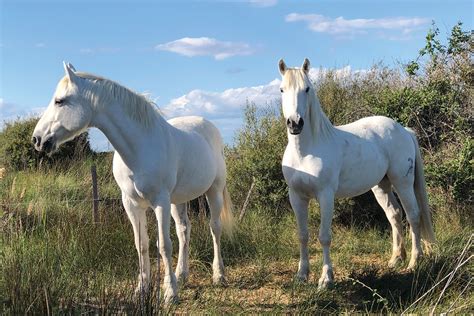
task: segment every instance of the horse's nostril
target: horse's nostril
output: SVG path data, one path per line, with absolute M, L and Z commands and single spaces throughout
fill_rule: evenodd
M 43 145 L 43 149 L 47 152 L 49 152 L 51 150 L 52 146 L 52 139 L 50 138 L 46 140 Z
M 32 143 L 37 146 L 39 146 L 41 142 L 41 137 L 38 136 L 38 137 L 33 136 L 32 139 Z
M 298 123 L 297 122 L 298 127 L 302 128 L 304 124 L 304 120 L 301 118 L 299 118 Z
M 289 125 L 290 127 L 291 122 L 290 119 L 287 119 L 286 123 L 288 127 Z

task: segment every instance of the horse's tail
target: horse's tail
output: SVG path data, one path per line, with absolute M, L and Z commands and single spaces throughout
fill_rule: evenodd
M 227 235 L 232 238 L 233 236 L 233 231 L 235 222 L 232 210 L 232 202 L 230 196 L 230 195 L 227 189 L 227 185 L 224 186 L 223 195 L 223 205 L 220 216 L 223 228 Z
M 428 203 L 428 198 L 426 190 L 426 185 L 423 168 L 423 162 L 418 142 L 415 133 L 411 129 L 407 129 L 411 136 L 415 145 L 416 156 L 415 161 L 415 173 L 414 186 L 415 194 L 418 204 L 420 212 L 420 217 L 421 237 L 424 242 L 426 248 L 428 252 L 431 251 L 431 244 L 435 242 L 435 238 L 433 228 L 431 213 Z

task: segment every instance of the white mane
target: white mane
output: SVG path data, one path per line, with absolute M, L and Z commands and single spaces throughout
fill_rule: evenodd
M 94 107 L 106 106 L 112 103 L 117 102 L 121 104 L 127 115 L 139 123 L 143 124 L 144 127 L 148 128 L 154 124 L 156 117 L 159 117 L 159 112 L 153 101 L 152 101 L 145 95 L 137 93 L 111 80 L 92 74 L 81 72 L 75 72 L 77 76 L 88 80 L 91 84 L 85 88 L 85 96 L 90 99 L 91 102 Z M 63 85 L 67 87 L 69 80 L 66 75 L 60 82 L 59 85 Z

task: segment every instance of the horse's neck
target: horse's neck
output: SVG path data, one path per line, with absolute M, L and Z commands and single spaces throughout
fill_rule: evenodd
M 103 132 L 114 148 L 128 166 L 132 166 L 139 158 L 140 151 L 150 146 L 150 138 L 153 138 L 153 143 L 167 141 L 167 130 L 170 126 L 163 117 L 156 113 L 156 122 L 150 127 L 146 127 L 142 124 L 138 122 L 125 113 L 124 107 L 120 104 L 111 104 L 106 106 L 101 107 L 100 111 L 96 112 L 91 125 L 97 128 Z M 154 135 L 160 135 L 155 138 Z

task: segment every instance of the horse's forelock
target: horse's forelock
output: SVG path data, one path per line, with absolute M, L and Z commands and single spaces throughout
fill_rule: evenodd
M 298 68 L 288 68 L 285 73 L 284 77 L 283 78 L 283 83 L 286 87 L 291 88 L 302 89 L 306 88 L 306 75 L 302 69 Z

